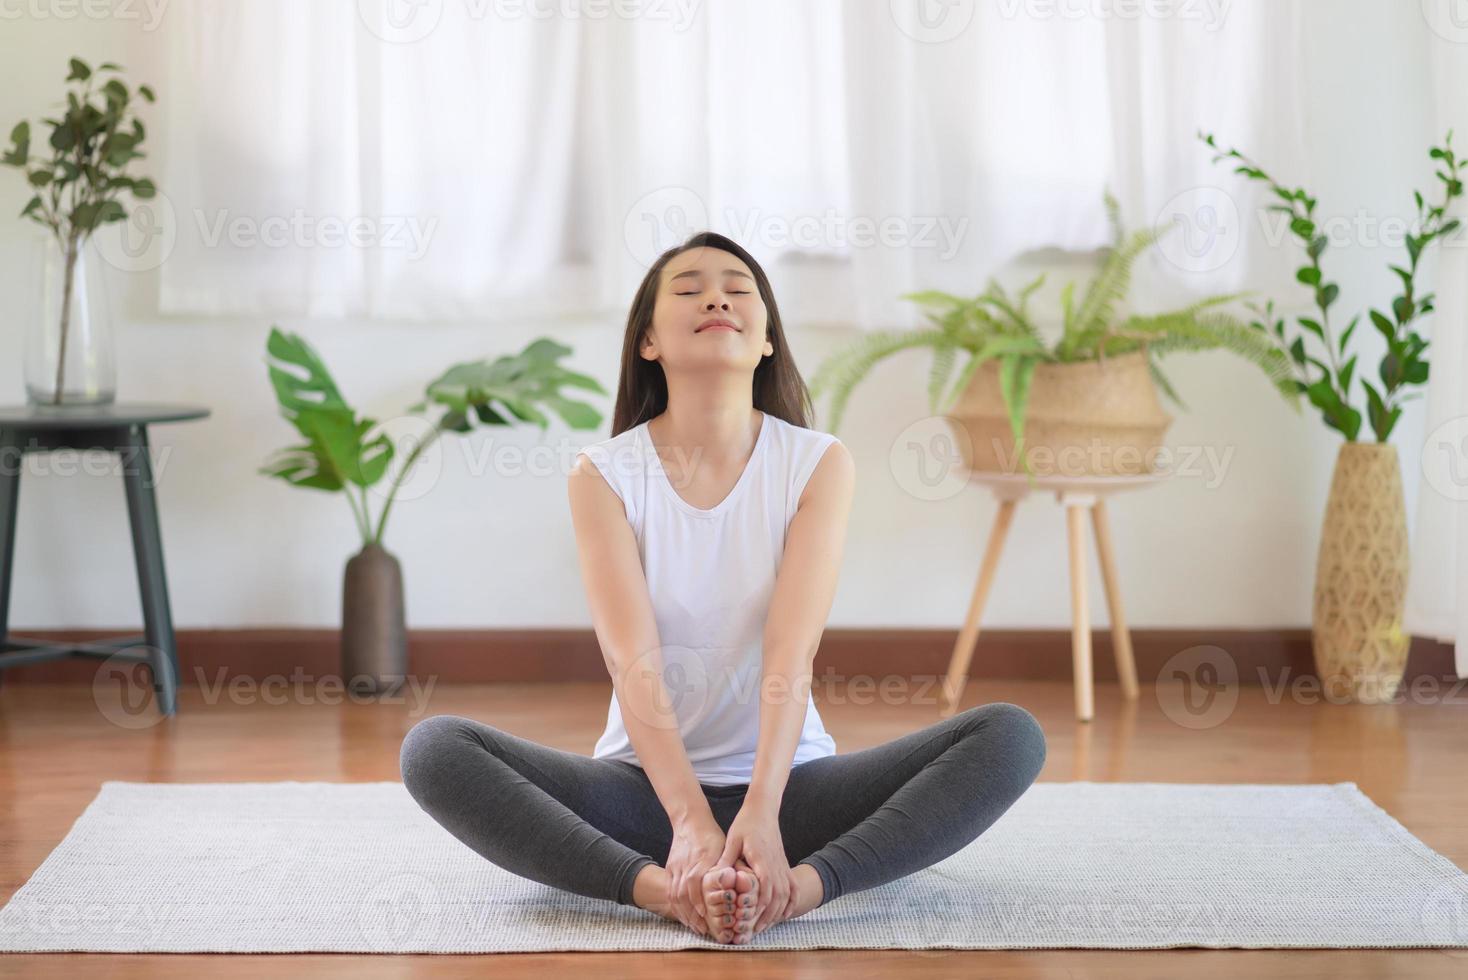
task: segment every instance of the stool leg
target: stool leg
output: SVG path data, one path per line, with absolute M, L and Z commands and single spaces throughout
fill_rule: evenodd
M 1091 638 L 1086 591 L 1085 538 L 1085 505 L 1069 503 L 1066 507 L 1067 516 L 1071 594 L 1072 598 L 1072 645 L 1076 708 L 1078 721 L 1090 721 L 1093 715 L 1093 683 Z
M 1124 697 L 1131 701 L 1139 697 L 1139 688 L 1130 633 L 1125 617 L 1104 499 L 1097 499 L 1092 508 L 1092 520 L 1101 570 L 1108 603 L 1114 652 L 1118 675 Z
M 1006 538 L 1016 506 L 1015 499 L 1001 500 L 989 536 L 977 581 L 964 624 L 956 641 L 943 687 L 941 716 L 951 716 L 961 695 L 961 688 L 966 681 L 973 650 L 978 636 L 980 620 L 994 577 L 1001 551 Z
M 129 430 L 127 442 L 119 448 L 123 463 L 123 473 L 145 624 L 146 643 L 153 651 L 154 686 L 161 715 L 172 715 L 176 709 L 178 664 L 165 577 L 160 525 L 149 456 L 147 435 L 144 426 L 134 426 Z
M 11 592 L 18 500 L 22 462 L 21 446 L 18 435 L 12 430 L 0 428 L 0 652 L 7 650 L 9 601 Z

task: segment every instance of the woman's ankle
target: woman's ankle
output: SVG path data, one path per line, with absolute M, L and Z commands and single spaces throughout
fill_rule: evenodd
M 802 862 L 792 868 L 793 873 L 799 878 L 805 878 L 801 883 L 800 902 L 794 915 L 802 915 L 819 907 L 824 901 L 824 884 L 816 868 L 812 865 Z
M 669 880 L 667 870 L 655 864 L 647 864 L 642 867 L 634 881 L 632 900 L 637 907 L 662 914 L 669 907 Z

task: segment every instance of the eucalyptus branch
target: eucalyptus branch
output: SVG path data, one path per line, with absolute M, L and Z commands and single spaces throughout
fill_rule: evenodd
M 1275 349 L 1284 354 L 1293 374 L 1298 374 L 1296 381 L 1302 391 L 1309 387 L 1309 377 L 1302 364 L 1291 355 L 1291 348 L 1283 339 L 1283 320 L 1274 316 L 1272 299 L 1261 310 L 1250 303 L 1249 308 L 1271 322 L 1252 321 L 1250 326 L 1265 334 Z
M 1273 332 L 1303 376 L 1293 384 L 1320 409 L 1326 424 L 1341 431 L 1350 442 L 1355 440 L 1363 416 L 1350 403 L 1357 354 L 1342 361 L 1360 316 L 1353 318 L 1336 341 L 1331 331 L 1328 309 L 1340 293 L 1336 285 L 1325 281 L 1320 259 L 1328 240 L 1317 233 L 1313 215 L 1315 200 L 1302 189 L 1287 190 L 1271 177 L 1256 163 L 1233 148 L 1221 149 L 1211 134 L 1198 133 L 1200 139 L 1218 152 L 1213 162 L 1231 157 L 1239 163 L 1234 172 L 1267 183 L 1284 204 L 1271 205 L 1270 210 L 1288 213 L 1292 233 L 1304 243 L 1308 262 L 1297 270 L 1296 279 L 1313 289 L 1321 320 L 1295 317 L 1301 328 L 1315 335 L 1325 345 L 1328 364 L 1306 353 L 1302 335 L 1285 342 L 1282 319 L 1273 323 Z M 1407 234 L 1408 267 L 1389 266 L 1402 280 L 1403 292 L 1392 301 L 1392 317 L 1370 308 L 1368 317 L 1386 341 L 1387 351 L 1379 366 L 1380 392 L 1364 377 L 1360 380 L 1367 399 L 1367 416 L 1378 441 L 1385 442 L 1401 413 L 1402 398 L 1396 392 L 1405 385 L 1426 383 L 1429 363 L 1421 356 L 1428 342 L 1411 330 L 1411 323 L 1433 309 L 1431 293 L 1417 299 L 1414 286 L 1420 257 L 1429 244 L 1459 227 L 1458 219 L 1445 217 L 1454 200 L 1464 193 L 1459 161 L 1451 148 L 1451 129 L 1442 147 L 1431 147 L 1429 157 L 1444 164 L 1434 175 L 1444 184 L 1441 203 L 1428 206 L 1421 192 L 1413 191 L 1417 207 L 1416 234 Z M 1322 377 L 1311 382 L 1307 364 L 1320 369 Z M 1250 324 L 1270 333 L 1268 325 Z
M 1285 203 L 1271 206 L 1270 210 L 1283 211 L 1289 215 L 1291 233 L 1305 245 L 1308 264 L 1297 271 L 1296 280 L 1312 288 L 1315 303 L 1320 312 L 1320 322 L 1305 318 L 1298 318 L 1301 325 L 1319 337 L 1323 344 L 1330 362 L 1330 373 L 1339 379 L 1341 370 L 1330 326 L 1329 307 L 1339 295 L 1338 285 L 1325 281 L 1320 259 L 1329 241 L 1323 234 L 1318 234 L 1313 212 L 1318 200 L 1301 188 L 1287 189 L 1271 176 L 1256 162 L 1233 147 L 1223 151 L 1211 134 L 1200 134 L 1199 138 L 1220 153 L 1214 159 L 1234 158 L 1241 164 L 1234 171 L 1268 184 L 1273 192 Z

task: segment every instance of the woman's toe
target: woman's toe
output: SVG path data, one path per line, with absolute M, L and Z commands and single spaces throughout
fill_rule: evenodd
M 721 908 L 727 906 L 733 908 L 734 882 L 731 876 L 732 868 L 713 869 L 705 875 L 703 883 L 705 900 L 712 912 L 714 904 Z
M 757 894 L 758 884 L 758 879 L 751 871 L 737 870 L 733 887 L 737 895 L 741 896 L 750 893 Z
M 706 892 L 734 891 L 735 887 L 734 869 L 728 866 L 711 869 L 704 876 L 704 888 Z
M 706 873 L 704 880 L 704 897 L 707 919 L 710 935 L 722 942 L 733 941 L 736 923 L 735 914 L 734 868 L 726 866 Z
M 732 913 L 735 907 L 734 902 L 730 897 L 732 892 L 721 889 L 705 892 L 705 905 L 709 916 Z

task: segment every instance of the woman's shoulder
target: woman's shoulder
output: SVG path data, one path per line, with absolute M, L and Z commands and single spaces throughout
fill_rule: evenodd
M 615 435 L 585 444 L 577 450 L 577 456 L 585 455 L 603 475 L 614 488 L 619 490 L 626 478 L 641 474 L 645 465 L 638 432 L 644 423 L 630 427 Z
M 642 481 L 646 468 L 639 431 L 645 423 L 640 423 L 611 436 L 583 445 L 576 454 L 578 460 L 583 455 L 587 457 L 617 497 L 622 500 L 628 520 L 635 521 L 641 510 L 640 502 Z
M 586 443 L 582 446 L 580 451 L 588 451 L 593 449 L 610 450 L 634 444 L 638 431 L 645 423 L 631 426 L 619 433 Z
M 818 456 L 833 443 L 841 442 L 836 436 L 827 432 L 793 423 L 772 414 L 766 417 L 775 423 L 776 428 L 792 459 L 803 459 L 813 452 Z
M 820 430 L 798 425 L 770 415 L 776 422 L 783 446 L 786 466 L 784 472 L 786 515 L 787 527 L 806 485 L 830 446 L 841 441 L 835 435 Z

